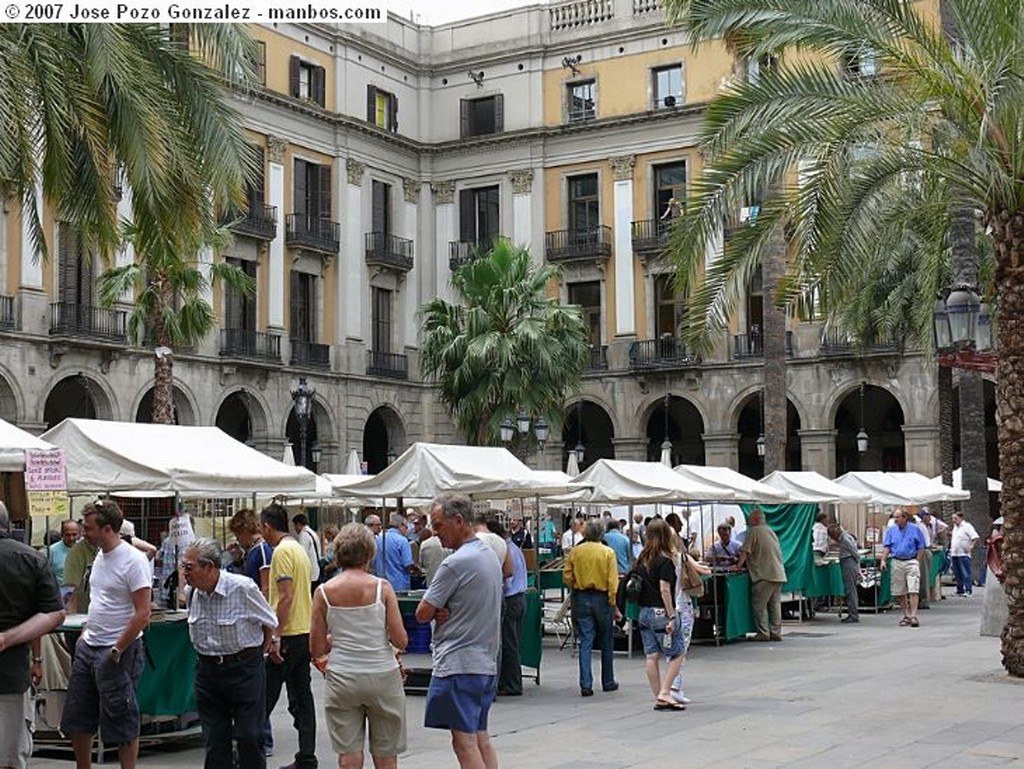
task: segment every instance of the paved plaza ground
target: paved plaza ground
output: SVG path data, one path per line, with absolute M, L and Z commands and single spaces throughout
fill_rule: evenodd
M 841 769 L 865 766 L 874 769 L 968 769 L 1024 763 L 1024 684 L 1008 680 L 1001 671 L 998 639 L 979 637 L 981 590 L 969 599 L 947 598 L 921 614 L 920 628 L 897 627 L 897 614 L 863 615 L 859 625 L 841 625 L 835 615 L 819 614 L 813 621 L 786 624 L 782 644 L 741 642 L 720 646 L 694 645 L 687 666 L 687 692 L 694 700 L 685 713 L 653 712 L 641 658 L 615 657 L 619 692 L 582 699 L 578 693 L 576 659 L 547 640 L 540 687 L 528 682 L 525 697 L 499 699 L 492 712 L 491 731 L 505 769 L 635 769 L 654 767 Z M 409 749 L 399 763 L 408 769 L 456 767 L 445 733 L 422 728 L 423 697 L 408 698 Z M 173 748 L 146 749 L 139 766 L 153 769 L 202 766 L 202 751 L 195 740 Z M 273 717 L 278 748 L 268 768 L 290 763 L 296 740 L 283 699 Z M 322 768 L 337 766 L 320 713 L 318 752 Z M 37 769 L 62 769 L 72 765 L 67 759 L 37 758 L 29 765 Z M 314 695 L 322 704 L 322 679 L 315 674 Z

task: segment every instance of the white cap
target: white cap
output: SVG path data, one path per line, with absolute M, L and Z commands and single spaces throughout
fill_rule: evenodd
M 135 532 L 135 528 L 132 522 L 126 519 L 124 519 L 119 532 L 121 536 L 134 537 L 136 536 Z

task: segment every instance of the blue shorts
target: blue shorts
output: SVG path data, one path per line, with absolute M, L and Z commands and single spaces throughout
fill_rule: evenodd
M 487 731 L 489 709 L 495 698 L 497 683 L 497 675 L 465 674 L 457 674 L 445 677 L 432 677 L 426 697 L 424 727 L 469 733 Z
M 110 659 L 111 646 L 93 647 L 80 638 L 76 646 L 76 651 L 68 683 L 60 730 L 64 734 L 95 734 L 98 728 L 101 739 L 106 743 L 119 746 L 131 742 L 140 736 L 140 717 L 136 693 L 144 662 L 143 641 L 138 638 L 126 647 L 117 663 Z
M 665 621 L 665 609 L 656 609 L 652 607 L 641 607 L 638 622 L 640 633 L 645 655 L 650 655 L 663 653 L 670 660 L 683 655 L 685 650 L 679 612 L 676 612 L 673 631 L 670 641 L 670 645 L 666 648 L 662 642 L 665 636 L 663 628 Z

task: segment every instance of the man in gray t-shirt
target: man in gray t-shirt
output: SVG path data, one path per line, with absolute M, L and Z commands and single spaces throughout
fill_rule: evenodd
M 503 584 L 501 566 L 493 550 L 476 537 L 472 524 L 472 502 L 462 494 L 443 494 L 434 501 L 430 521 L 443 546 L 455 550 L 440 565 L 416 611 L 416 618 L 421 622 L 433 621 L 433 672 L 425 708 L 425 727 L 451 730 L 455 754 L 461 767 L 497 766 L 497 756 L 487 732 L 488 713 L 496 692 Z

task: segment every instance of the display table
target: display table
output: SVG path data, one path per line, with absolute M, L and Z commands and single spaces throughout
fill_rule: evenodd
M 694 640 L 711 640 L 717 643 L 745 638 L 748 633 L 754 632 L 754 628 L 750 603 L 750 581 L 749 574 L 744 572 L 704 575 L 705 595 L 694 600 L 695 614 Z
M 891 569 L 887 568 L 877 579 L 876 575 L 878 570 L 878 558 L 872 557 L 867 557 L 861 559 L 861 568 L 867 572 L 869 585 L 862 583 L 859 587 L 859 596 L 862 609 L 875 610 L 890 608 L 892 604 L 891 579 Z M 931 585 L 944 568 L 946 563 L 946 554 L 944 550 L 933 548 L 931 566 L 927 584 Z
M 845 590 L 841 565 L 838 560 L 829 560 L 825 563 L 820 565 L 814 565 L 811 571 L 811 579 L 804 592 L 806 598 L 817 598 L 837 596 L 841 597 L 845 595 Z

